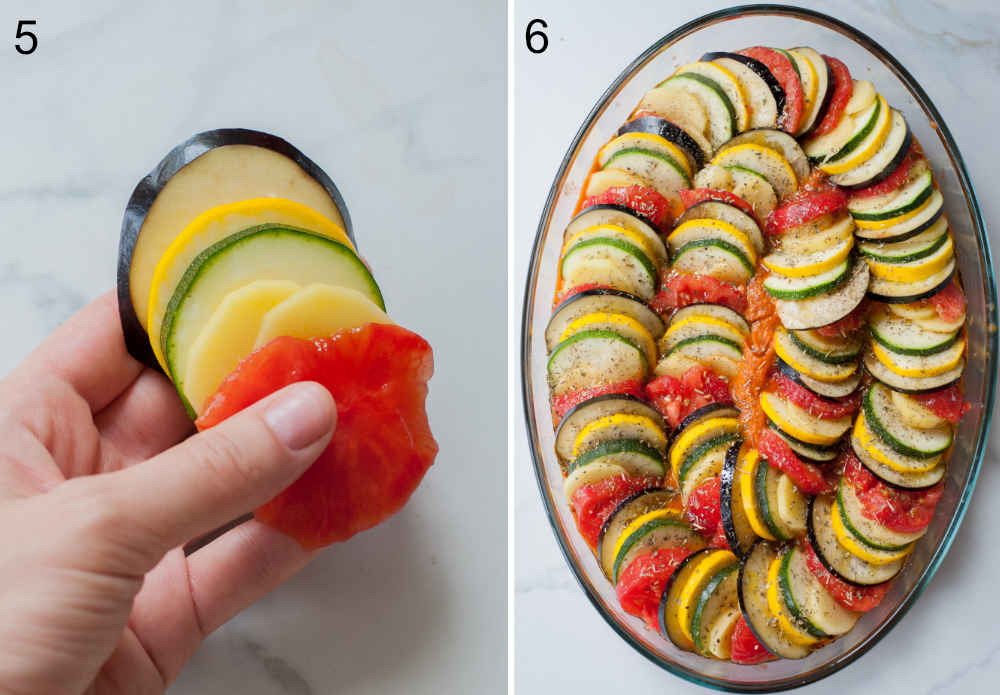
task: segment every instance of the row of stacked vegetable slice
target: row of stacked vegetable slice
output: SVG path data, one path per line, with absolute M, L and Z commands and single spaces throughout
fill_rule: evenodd
M 565 470 L 564 493 L 579 527 L 626 611 L 639 616 L 682 649 L 747 664 L 805 656 L 852 628 L 862 613 L 877 605 L 929 524 L 942 491 L 955 424 L 968 409 L 960 390 L 965 354 L 965 297 L 957 280 L 953 241 L 933 173 L 903 116 L 866 80 L 853 80 L 845 64 L 810 48 L 776 49 L 757 46 L 736 53 L 709 53 L 652 88 L 596 159 L 575 217 L 566 228 L 553 315 L 545 334 L 557 454 Z

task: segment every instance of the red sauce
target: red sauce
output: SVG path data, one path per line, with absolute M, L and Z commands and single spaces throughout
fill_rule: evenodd
M 761 264 L 754 277 L 747 285 L 747 312 L 745 317 L 751 325 L 750 335 L 744 347 L 743 358 L 731 387 L 734 403 L 740 411 L 739 418 L 747 446 L 756 447 L 760 432 L 766 425 L 766 418 L 759 404 L 759 395 L 775 361 L 773 335 L 779 323 L 774 301 L 762 286 L 767 272 Z

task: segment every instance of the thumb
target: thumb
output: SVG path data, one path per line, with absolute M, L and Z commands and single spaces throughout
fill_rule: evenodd
M 215 426 L 142 463 L 117 472 L 93 477 L 98 486 L 95 496 L 112 514 L 106 525 L 127 536 L 116 539 L 126 547 L 140 549 L 136 561 L 149 566 L 121 568 L 125 571 L 146 572 L 169 550 L 218 527 L 264 504 L 296 480 L 328 445 L 336 424 L 336 407 L 330 392 L 315 382 L 302 382 L 286 387 Z

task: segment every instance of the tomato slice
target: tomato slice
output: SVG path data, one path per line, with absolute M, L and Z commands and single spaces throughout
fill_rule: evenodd
M 728 191 L 704 188 L 686 189 L 677 192 L 685 211 L 699 203 L 707 201 L 717 201 L 734 205 L 748 214 L 760 225 L 752 206 L 742 198 Z
M 732 635 L 731 652 L 731 660 L 736 663 L 747 665 L 759 664 L 776 658 L 758 640 L 749 627 L 744 616 L 740 616 L 736 624 Z
M 685 512 L 685 516 L 692 527 L 704 535 L 711 536 L 719 526 L 721 521 L 720 478 L 716 476 L 704 481 L 695 488 L 688 497 Z
M 709 275 L 669 273 L 664 280 L 662 288 L 653 299 L 650 304 L 654 311 L 665 314 L 692 304 L 701 303 L 715 303 L 724 305 L 741 314 L 745 313 L 747 306 L 744 286 L 738 287 Z
M 670 577 L 678 565 L 692 552 L 688 548 L 663 548 L 652 552 L 640 555 L 627 565 L 620 575 L 615 590 L 621 607 L 628 613 L 642 618 L 650 629 L 658 629 L 659 621 L 659 607 L 662 594 Z
M 713 534 L 707 544 L 711 547 L 733 551 L 729 544 L 722 521 L 720 521 L 717 525 Z
M 615 476 L 578 488 L 571 498 L 570 502 L 581 536 L 592 548 L 596 548 L 599 539 L 600 529 L 608 517 L 622 500 L 635 493 L 661 484 L 659 479 L 654 477 L 619 476 Z
M 870 301 L 865 297 L 851 312 L 836 322 L 814 329 L 821 335 L 828 338 L 848 338 L 852 336 L 866 324 L 868 314 L 870 307 Z
M 900 533 L 912 533 L 922 530 L 930 524 L 937 504 L 943 494 L 944 484 L 943 480 L 927 490 L 903 490 L 887 485 L 872 474 L 857 458 L 851 450 L 844 453 L 844 476 L 851 484 L 862 506 L 862 512 L 866 517 L 883 525 L 890 530 Z
M 695 410 L 711 403 L 728 403 L 732 401 L 727 380 L 700 365 L 689 367 L 680 379 L 667 375 L 657 377 L 646 385 L 646 397 L 667 420 L 671 427 L 676 428 L 685 417 Z
M 608 204 L 620 205 L 629 208 L 650 221 L 661 231 L 669 231 L 672 220 L 671 206 L 669 200 L 657 191 L 648 187 L 637 185 L 612 187 L 600 194 L 585 199 L 581 209 L 595 205 Z
M 770 429 L 766 429 L 759 432 L 757 445 L 760 455 L 767 459 L 768 463 L 775 466 L 791 478 L 792 482 L 805 494 L 813 495 L 820 494 L 832 488 L 818 467 L 803 461 L 794 453 L 786 442 Z
M 831 71 L 834 84 L 834 91 L 823 119 L 810 136 L 817 136 L 825 134 L 836 128 L 853 93 L 853 80 L 849 70 L 845 64 L 836 58 L 825 55 L 823 57 Z
M 569 392 L 552 398 L 551 404 L 554 422 L 557 424 L 566 414 L 572 408 L 582 402 L 598 396 L 610 394 L 627 394 L 640 398 L 644 398 L 644 389 L 641 381 L 632 379 L 623 381 L 610 383 Z
M 767 390 L 773 390 L 784 398 L 817 417 L 829 419 L 835 419 L 854 414 L 860 406 L 861 400 L 861 394 L 857 391 L 847 396 L 840 398 L 826 398 L 819 396 L 781 373 L 774 373 L 771 378 Z
M 773 49 L 761 46 L 757 46 L 737 52 L 740 54 L 756 60 L 764 64 L 780 84 L 785 92 L 785 107 L 779 116 L 778 127 L 792 134 L 796 132 L 800 124 L 804 109 L 804 96 L 801 82 L 799 76 L 788 57 Z
M 923 394 L 913 394 L 913 398 L 929 409 L 936 415 L 956 424 L 971 408 L 971 404 L 965 401 L 962 393 L 956 384 L 943 389 Z
M 305 549 L 313 549 L 346 539 L 385 520 L 404 505 L 436 457 L 438 447 L 431 432 L 425 409 L 427 383 L 433 372 L 432 347 L 417 334 L 395 325 L 369 324 L 340 332 L 329 338 L 306 340 L 279 336 L 250 355 L 222 383 L 195 424 L 202 431 L 293 382 L 313 380 L 328 388 L 337 403 L 338 425 L 329 446 L 294 484 L 254 512 L 257 519 L 296 539 Z
M 934 306 L 940 318 L 945 321 L 955 322 L 961 319 L 966 313 L 966 297 L 954 279 L 936 294 L 926 300 Z
M 870 610 L 878 605 L 886 594 L 889 588 L 890 582 L 864 587 L 848 584 L 829 572 L 819 559 L 812 546 L 805 537 L 798 544 L 805 556 L 807 566 L 820 583 L 840 605 L 849 610 L 863 612 Z
M 792 228 L 843 209 L 847 203 L 847 196 L 842 190 L 837 189 L 804 193 L 793 198 L 774 209 L 766 221 L 765 230 L 768 235 L 777 236 Z
M 882 181 L 863 189 L 856 190 L 851 192 L 849 197 L 852 199 L 861 199 L 884 195 L 899 188 L 908 177 L 912 166 L 916 159 L 915 148 L 912 144 L 909 150 L 895 170 L 886 178 Z

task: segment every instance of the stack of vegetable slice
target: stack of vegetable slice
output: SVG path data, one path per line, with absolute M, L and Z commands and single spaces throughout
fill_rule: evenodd
M 339 426 L 331 444 L 306 476 L 269 504 L 261 518 L 312 548 L 343 539 L 382 520 L 401 506 L 432 462 L 437 449 L 427 424 L 423 403 L 432 367 L 430 348 L 422 338 L 392 323 L 373 275 L 340 223 L 339 196 L 328 199 L 321 185 L 324 175 L 299 170 L 301 153 L 279 139 L 251 131 L 217 131 L 214 141 L 233 136 L 282 145 L 277 151 L 256 144 L 220 145 L 169 174 L 162 163 L 150 178 L 159 182 L 156 197 L 144 204 L 142 224 L 125 224 L 131 239 L 123 238 L 120 266 L 129 292 L 119 292 L 123 313 L 137 317 L 139 329 L 130 329 L 132 345 L 140 332 L 189 413 L 203 429 L 293 380 L 312 379 L 325 384 L 338 402 Z M 394 439 L 398 449 L 379 452 L 363 442 L 367 439 Z M 370 471 L 362 489 L 352 477 L 360 466 Z M 304 203 L 303 199 L 335 212 L 337 222 Z M 403 437 L 388 431 L 406 421 L 409 429 Z M 369 494 L 384 485 L 384 500 Z M 197 200 L 215 203 L 198 211 Z M 298 199 L 273 196 L 277 189 Z
M 557 451 L 567 476 L 564 490 L 580 531 L 594 550 L 624 609 L 660 631 L 680 649 L 749 665 L 773 658 L 802 658 L 853 628 L 861 614 L 877 605 L 929 524 L 941 493 L 954 424 L 968 410 L 958 386 L 964 367 L 964 295 L 955 280 L 954 245 L 931 171 L 902 114 L 892 108 L 869 81 L 853 79 L 844 63 L 809 48 L 757 48 L 706 54 L 647 91 L 631 117 L 601 151 L 584 189 L 579 213 L 566 229 L 555 311 L 546 333 Z

